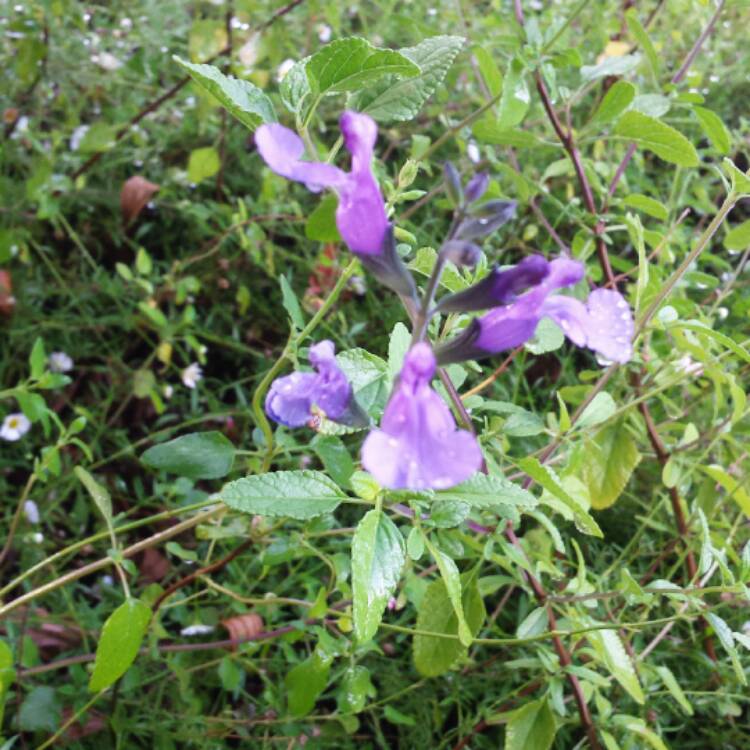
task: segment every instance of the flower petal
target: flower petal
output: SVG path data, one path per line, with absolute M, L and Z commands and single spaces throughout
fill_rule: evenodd
M 382 485 L 394 489 L 444 489 L 463 482 L 481 467 L 482 459 L 481 449 L 474 435 L 467 431 L 458 430 L 454 419 L 446 404 L 429 385 L 435 371 L 435 357 L 427 344 L 417 344 L 407 355 L 397 386 L 386 408 L 380 429 L 372 432 L 364 442 L 362 450 L 362 464 Z
M 616 291 L 604 289 L 593 290 L 588 299 L 587 306 L 589 314 L 587 330 L 587 346 L 595 351 L 605 359 L 614 362 L 624 363 L 630 360 L 633 354 L 632 343 L 634 324 L 631 310 L 625 299 Z
M 305 183 L 309 189 L 318 190 L 323 187 L 339 188 L 347 182 L 347 175 L 335 166 L 326 163 L 301 161 L 305 148 L 302 139 L 291 130 L 277 123 L 263 124 L 256 130 L 255 141 L 262 158 L 274 172 L 289 179 Z
M 290 375 L 278 378 L 274 381 L 267 395 L 265 405 L 266 412 L 274 421 L 289 427 L 300 427 L 305 425 L 311 417 L 312 396 L 315 389 L 316 373 L 309 373 L 295 372 Z

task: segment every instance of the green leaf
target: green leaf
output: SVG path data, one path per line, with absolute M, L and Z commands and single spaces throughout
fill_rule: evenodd
M 699 165 L 700 161 L 694 147 L 687 138 L 674 128 L 644 114 L 634 111 L 628 111 L 620 118 L 615 127 L 615 134 L 638 143 L 642 147 L 653 152 L 663 160 L 684 167 L 694 167 Z
M 586 407 L 577 421 L 576 426 L 582 428 L 593 426 L 600 424 L 610 418 L 616 411 L 616 405 L 611 395 L 606 392 L 601 392 L 596 394 L 592 400 Z
M 591 120 L 591 124 L 605 124 L 614 120 L 628 108 L 634 99 L 636 92 L 636 88 L 631 83 L 621 80 L 619 80 L 610 87 L 593 116 Z
M 407 121 L 413 119 L 443 80 L 465 41 L 463 37 L 455 36 L 437 36 L 426 39 L 414 47 L 401 49 L 400 53 L 418 67 L 420 72 L 412 77 L 400 80 L 391 77 L 381 82 L 377 86 L 358 93 L 352 103 L 352 107 L 369 114 L 379 122 Z
M 46 368 L 46 356 L 44 343 L 42 337 L 35 338 L 29 357 L 30 373 L 32 379 L 38 380 L 43 375 Z
M 612 76 L 621 76 L 635 69 L 640 61 L 640 56 L 636 54 L 629 55 L 606 57 L 603 62 L 594 66 L 584 66 L 580 69 L 582 80 L 585 83 Z
M 224 75 L 219 69 L 211 65 L 190 63 L 174 55 L 173 59 L 187 71 L 193 80 L 215 98 L 231 114 L 253 132 L 260 124 L 277 122 L 277 117 L 272 102 L 264 92 L 252 83 Z
M 545 317 L 539 323 L 532 338 L 526 342 L 525 347 L 531 353 L 537 355 L 557 350 L 563 345 L 565 338 L 563 332 L 560 327 L 549 318 Z
M 221 163 L 218 151 L 212 147 L 206 147 L 193 150 L 190 154 L 187 169 L 187 176 L 189 181 L 196 184 L 205 179 L 212 177 L 219 171 Z
M 665 666 L 656 666 L 655 669 L 672 696 L 686 714 L 692 716 L 694 712 L 692 706 L 686 696 L 671 670 Z
M 454 500 L 466 503 L 474 508 L 483 509 L 491 509 L 506 518 L 517 519 L 519 510 L 533 508 L 538 502 L 534 495 L 500 476 L 492 474 L 488 475 L 477 473 L 461 484 L 448 489 L 437 492 L 436 497 L 443 500 Z
M 8 645 L 4 640 L 0 640 L 0 726 L 2 726 L 3 716 L 5 704 L 10 688 L 14 682 L 16 677 L 16 672 L 13 665 L 14 663 L 12 651 Z
M 497 126 L 499 130 L 506 130 L 516 127 L 524 118 L 529 108 L 530 102 L 530 95 L 523 65 L 519 60 L 513 59 L 509 63 L 505 78 L 498 110 Z
M 379 508 L 368 512 L 359 523 L 352 540 L 352 578 L 354 631 L 358 641 L 363 642 L 373 638 L 380 624 L 384 610 L 397 585 L 405 560 L 405 545 L 402 535 L 390 519 Z
M 110 495 L 106 488 L 99 484 L 91 474 L 87 470 L 80 466 L 76 466 L 74 472 L 89 494 L 106 522 L 107 526 L 111 528 L 112 522 L 112 505 Z
M 19 406 L 24 415 L 33 423 L 46 419 L 47 409 L 45 398 L 38 393 L 33 393 L 18 391 L 15 396 Z
M 702 129 L 719 153 L 724 154 L 728 154 L 731 147 L 731 134 L 720 117 L 710 109 L 694 105 L 693 110 L 698 119 Z
M 534 457 L 529 456 L 518 461 L 519 468 L 548 492 L 562 502 L 567 509 L 572 512 L 577 527 L 585 533 L 602 538 L 603 534 L 597 523 L 589 514 L 581 502 L 571 496 L 552 472 L 544 466 Z
M 384 707 L 384 716 L 386 720 L 392 724 L 408 726 L 412 727 L 416 725 L 416 722 L 413 718 L 402 713 L 389 704 Z
M 227 47 L 228 39 L 226 27 L 224 20 L 203 18 L 199 18 L 192 23 L 188 40 L 188 47 L 190 56 L 193 60 L 204 61 L 217 55 Z
M 411 335 L 408 329 L 402 322 L 397 322 L 394 327 L 389 338 L 388 355 L 388 369 L 391 380 L 395 380 L 398 376 L 402 368 L 405 357 L 411 345 Z
M 489 92 L 492 97 L 498 96 L 502 90 L 503 77 L 495 61 L 493 54 L 481 46 L 476 45 L 472 47 L 472 52 L 477 62 L 480 72 Z
M 524 148 L 539 147 L 543 145 L 536 136 L 529 132 L 515 128 L 501 128 L 493 112 L 488 111 L 472 125 L 472 132 L 476 139 L 483 143 L 494 145 L 509 146 L 516 148 Z
M 365 666 L 357 665 L 347 669 L 341 681 L 341 687 L 338 695 L 337 702 L 339 711 L 345 714 L 354 714 L 359 713 L 364 709 L 368 697 L 375 697 L 376 690 L 371 681 L 370 672 Z
M 235 451 L 233 444 L 221 433 L 216 430 L 185 435 L 151 447 L 141 455 L 141 461 L 150 467 L 193 479 L 214 479 L 223 477 L 228 474 L 232 467 Z
M 461 578 L 457 567 L 453 559 L 434 546 L 426 536 L 425 542 L 436 562 L 445 586 L 446 592 L 457 619 L 457 631 L 459 640 L 461 644 L 468 647 L 472 641 L 472 634 L 464 614 L 462 603 Z
M 328 243 L 340 242 L 341 238 L 336 223 L 335 215 L 338 204 L 337 196 L 333 193 L 329 192 L 323 198 L 318 205 L 308 217 L 305 226 L 305 236 L 311 240 Z
M 742 685 L 747 685 L 747 679 L 736 649 L 734 643 L 734 637 L 728 624 L 720 617 L 714 613 L 708 612 L 706 617 L 716 634 L 723 647 L 729 656 L 737 678 Z
M 614 722 L 633 734 L 634 734 L 646 741 L 655 750 L 670 750 L 667 746 L 661 739 L 658 734 L 648 727 L 642 719 L 625 715 L 617 715 L 612 718 Z
M 266 516 L 290 517 L 302 520 L 333 512 L 339 505 L 344 495 L 335 483 L 324 474 L 316 471 L 303 470 L 301 471 L 283 471 L 245 477 L 226 484 L 221 491 L 221 498 L 229 507 L 242 512 Z
M 295 717 L 301 717 L 309 713 L 313 708 L 318 697 L 326 689 L 332 658 L 321 654 L 320 650 L 316 650 L 312 655 L 289 671 L 285 678 L 285 685 L 287 689 L 287 701 L 290 714 Z
M 281 288 L 282 298 L 282 303 L 289 316 L 291 322 L 295 329 L 300 330 L 304 329 L 304 317 L 299 302 L 286 277 L 282 273 L 279 276 L 279 283 Z
M 750 195 L 750 170 L 743 172 L 738 168 L 734 164 L 729 158 L 724 158 L 723 163 L 723 168 L 726 175 L 730 178 L 732 191 L 740 195 Z
M 633 664 L 624 647 L 617 632 L 611 629 L 602 629 L 587 633 L 587 638 L 599 657 L 610 673 L 632 698 L 639 704 L 644 704 L 645 698 Z
M 356 91 L 376 81 L 387 74 L 408 77 L 420 75 L 420 67 L 404 55 L 393 50 L 375 48 L 367 40 L 355 37 L 333 41 L 311 56 L 307 62 L 305 69 L 312 92 L 317 95 L 337 92 Z
M 629 207 L 633 208 L 662 221 L 666 221 L 668 217 L 668 212 L 665 206 L 660 202 L 643 194 L 633 193 L 628 195 L 623 199 L 623 203 Z
M 389 388 L 388 367 L 385 361 L 379 357 L 363 349 L 356 348 L 339 353 L 336 357 L 337 363 L 351 384 L 355 397 L 362 408 L 372 417 L 376 420 L 382 413 L 388 396 Z
M 112 613 L 104 624 L 99 642 L 97 646 L 94 668 L 87 688 L 92 692 L 97 692 L 110 686 L 126 672 L 135 660 L 151 618 L 151 607 L 137 599 L 129 598 Z
M 709 476 L 723 488 L 728 493 L 731 498 L 742 510 L 746 516 L 750 517 L 750 493 L 743 487 L 741 483 L 720 466 L 715 464 L 708 466 L 699 466 L 698 468 Z
M 659 73 L 659 57 L 648 33 L 638 18 L 638 11 L 634 8 L 630 8 L 625 15 L 626 22 L 629 30 L 636 40 L 639 46 L 644 52 L 647 58 L 655 81 L 658 81 Z
M 749 219 L 732 228 L 727 234 L 724 239 L 724 245 L 727 249 L 737 251 L 745 250 L 750 244 L 750 219 Z
M 115 146 L 119 127 L 116 125 L 103 122 L 96 122 L 86 131 L 78 147 L 78 151 L 83 154 L 93 154 L 107 151 Z
M 592 507 L 598 510 L 610 507 L 618 498 L 627 484 L 635 468 L 642 459 L 634 440 L 626 428 L 623 420 L 601 429 L 585 446 L 586 458 L 583 464 L 583 479 L 588 488 Z
M 458 621 L 443 579 L 439 578 L 428 585 L 418 606 L 417 629 L 422 631 L 456 636 L 458 632 Z M 432 636 L 414 635 L 414 660 L 416 668 L 424 676 L 437 676 L 449 670 L 457 660 L 467 654 L 467 648 L 456 638 L 445 638 Z M 478 577 L 475 570 L 461 575 L 462 608 L 472 636 L 476 637 L 486 616 L 484 604 L 478 588 Z
M 554 717 L 547 698 L 542 699 L 529 703 L 509 713 L 506 728 L 504 750 L 549 750 L 554 740 L 557 729 Z
M 19 716 L 19 726 L 21 730 L 29 732 L 42 731 L 54 732 L 59 726 L 61 719 L 61 707 L 54 688 L 47 686 L 40 686 L 32 689 L 30 693 L 26 696 L 21 706 Z
M 327 472 L 339 486 L 348 487 L 350 479 L 354 471 L 354 465 L 349 451 L 338 436 L 320 434 L 315 437 L 310 445 L 322 461 Z

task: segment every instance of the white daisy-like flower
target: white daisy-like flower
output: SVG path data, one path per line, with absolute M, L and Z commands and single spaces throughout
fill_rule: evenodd
M 330 26 L 326 24 L 322 23 L 317 25 L 316 30 L 318 38 L 321 43 L 327 43 L 331 40 L 332 36 L 332 30 Z
M 26 517 L 29 523 L 34 524 L 38 524 L 40 520 L 40 516 L 37 504 L 32 500 L 25 501 L 23 510 Z
M 194 624 L 181 629 L 180 634 L 183 636 L 192 636 L 209 634 L 215 630 L 214 626 L 202 624 Z
M 278 67 L 276 73 L 276 80 L 280 83 L 286 76 L 295 64 L 295 61 L 287 57 Z
M 0 439 L 8 441 L 17 441 L 29 431 L 31 424 L 28 418 L 23 413 L 15 413 L 6 416 L 0 428 Z
M 74 367 L 74 363 L 71 357 L 66 353 L 61 351 L 51 353 L 48 358 L 48 363 L 51 371 L 58 373 L 63 373 L 71 371 Z
M 181 374 L 181 379 L 183 384 L 190 389 L 194 389 L 199 381 L 203 379 L 203 374 L 202 369 L 198 363 L 194 362 L 184 369 Z

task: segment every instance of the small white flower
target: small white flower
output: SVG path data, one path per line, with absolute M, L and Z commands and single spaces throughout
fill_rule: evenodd
M 286 76 L 295 64 L 295 61 L 287 57 L 278 67 L 276 73 L 276 80 L 280 83 Z
M 39 512 L 38 507 L 33 500 L 27 500 L 24 504 L 23 510 L 26 517 L 30 524 L 38 524 L 40 520 L 40 516 Z
M 29 129 L 29 116 L 23 115 L 18 118 L 14 130 L 11 136 L 11 139 L 16 140 L 22 137 Z
M 66 353 L 61 351 L 51 353 L 48 358 L 48 363 L 50 368 L 53 372 L 60 373 L 68 372 L 73 369 L 74 363 L 71 357 Z
M 114 585 L 114 580 L 112 576 L 107 574 L 101 577 L 100 581 L 102 585 L 110 587 Z
M 6 416 L 0 428 L 0 439 L 8 441 L 17 441 L 29 431 L 31 424 L 27 417 L 21 413 L 15 413 Z
M 108 52 L 102 52 L 91 57 L 92 62 L 96 63 L 103 69 L 110 72 L 119 69 L 124 64 L 117 57 Z
M 238 54 L 240 61 L 246 68 L 252 68 L 257 61 L 260 53 L 260 33 L 253 33 L 242 46 L 239 51 Z
M 478 145 L 472 141 L 467 144 L 467 155 L 470 160 L 471 161 L 476 164 L 481 160 L 481 153 Z
M 194 389 L 199 381 L 203 378 L 203 374 L 202 369 L 198 363 L 194 362 L 182 371 L 181 378 L 184 385 L 190 389 Z
M 71 135 L 69 143 L 70 149 L 72 151 L 76 151 L 78 150 L 83 139 L 89 129 L 89 125 L 81 125 L 75 129 Z
M 332 30 L 330 26 L 326 24 L 322 23 L 317 25 L 316 29 L 319 41 L 324 44 L 328 43 L 332 37 Z
M 38 532 L 34 534 L 32 538 L 35 543 L 40 544 L 43 542 L 44 538 L 43 534 L 39 532 Z
M 729 309 L 725 307 L 719 307 L 717 310 L 718 317 L 722 320 L 726 319 L 728 317 L 729 313 Z
M 183 636 L 191 636 L 208 634 L 214 631 L 214 626 L 202 624 L 194 624 L 181 629 L 180 634 Z
M 174 389 L 172 385 L 170 384 L 165 384 L 162 389 L 163 394 L 166 399 L 170 399 L 174 393 Z
M 124 17 L 120 22 L 120 24 L 121 28 L 127 31 L 131 30 L 133 26 L 133 22 L 130 18 Z

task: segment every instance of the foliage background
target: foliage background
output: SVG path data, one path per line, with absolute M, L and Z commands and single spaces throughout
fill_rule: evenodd
M 0 514 L 14 541 L 1 569 L 3 587 L 24 576 L 2 604 L 50 582 L 50 592 L 4 614 L 0 688 L 6 704 L 2 735 L 17 747 L 40 747 L 71 718 L 65 741 L 72 747 L 355 747 L 574 747 L 587 741 L 569 683 L 575 675 L 606 747 L 746 747 L 749 736 L 746 689 L 748 456 L 746 403 L 750 301 L 747 276 L 748 201 L 740 202 L 643 332 L 635 361 L 602 384 L 594 358 L 549 338 L 520 352 L 471 405 L 490 458 L 519 486 L 533 468 L 518 462 L 560 444 L 550 464 L 563 479 L 516 528 L 522 552 L 501 534 L 479 534 L 447 512 L 429 537 L 456 560 L 466 588 L 484 601 L 480 638 L 448 672 L 428 678 L 415 669 L 410 631 L 439 608 L 422 604 L 437 573 L 428 555 L 407 563 L 395 601 L 373 643 L 358 645 L 351 636 L 351 538 L 370 498 L 352 479 L 360 437 L 338 439 L 277 431 L 274 469 L 323 469 L 356 501 L 309 522 L 222 512 L 170 539 L 147 545 L 123 569 L 131 591 L 155 610 L 141 655 L 116 686 L 100 695 L 88 693 L 91 661 L 104 623 L 124 597 L 109 563 L 65 585 L 62 576 L 108 556 L 108 528 L 74 469 L 83 465 L 111 497 L 117 545 L 126 549 L 192 518 L 222 483 L 146 469 L 137 457 L 154 442 L 191 431 L 219 430 L 237 447 L 231 479 L 260 471 L 266 450 L 249 408 L 254 388 L 286 344 L 291 314 L 307 321 L 326 299 L 347 260 L 346 251 L 306 220 L 322 200 L 269 174 L 254 151 L 250 133 L 193 84 L 185 85 L 172 55 L 204 61 L 230 47 L 215 63 L 267 91 L 285 123 L 294 124 L 278 97 L 277 68 L 318 50 L 321 23 L 337 39 L 355 35 L 396 50 L 445 33 L 468 39 L 443 82 L 414 119 L 381 127 L 378 172 L 394 190 L 406 159 L 420 159 L 421 170 L 395 211 L 412 259 L 422 247 L 437 247 L 450 222 L 450 206 L 441 190 L 441 162 L 449 158 L 471 175 L 470 145 L 494 178 L 491 193 L 520 200 L 518 219 L 484 244 L 489 260 L 510 263 L 535 249 L 554 256 L 562 243 L 588 262 L 591 283 L 603 282 L 589 216 L 575 174 L 534 88 L 533 69 L 546 44 L 544 77 L 563 124 L 572 126 L 599 207 L 630 143 L 594 113 L 616 79 L 581 71 L 640 46 L 640 62 L 617 75 L 637 86 L 647 113 L 682 132 L 699 151 L 700 167 L 676 166 L 639 147 L 602 214 L 610 261 L 639 316 L 649 308 L 721 206 L 725 191 L 719 166 L 726 155 L 743 171 L 748 168 L 747 2 L 727 2 L 678 86 L 669 84 L 717 8 L 698 0 L 524 2 L 524 29 L 509 2 L 267 2 L 30 2 L 0 4 L 0 110 L 4 110 L 0 194 L 0 417 L 22 408 L 35 424 L 25 439 L 0 448 Z M 316 331 L 343 351 L 362 346 L 388 362 L 403 311 L 376 283 L 359 274 Z M 509 85 L 512 59 L 522 61 L 529 106 L 504 129 L 502 100 L 482 119 L 463 123 Z M 76 361 L 69 381 L 41 390 L 28 375 L 45 371 L 36 338 Z M 135 220 L 126 223 L 121 206 L 122 184 L 136 173 L 159 186 Z M 332 146 L 344 96 L 324 98 L 309 128 L 319 143 Z M 607 396 L 573 429 L 564 423 L 597 383 Z M 548 608 L 561 631 L 587 631 L 563 638 L 573 665 L 562 664 L 549 636 Z M 463 394 L 481 383 L 499 362 L 453 373 Z M 20 500 L 34 499 L 42 519 L 14 525 Z M 194 390 L 183 386 L 180 373 L 200 361 L 205 377 Z M 578 524 L 560 503 L 560 486 L 583 505 Z M 523 569 L 540 577 L 552 599 L 540 604 Z M 472 510 L 473 523 L 494 526 L 498 510 Z M 582 517 L 595 519 L 603 536 L 581 533 Z M 227 649 L 229 636 L 271 635 Z M 216 628 L 210 635 L 183 635 L 195 623 Z M 649 50 L 626 12 L 648 27 Z M 696 114 L 696 104 L 716 113 L 724 125 Z M 221 564 L 192 581 L 184 577 L 219 560 Z M 410 520 L 391 512 L 406 536 Z M 286 306 L 278 283 L 287 280 Z

